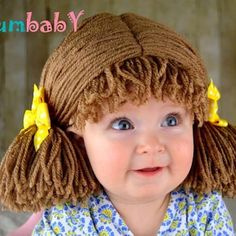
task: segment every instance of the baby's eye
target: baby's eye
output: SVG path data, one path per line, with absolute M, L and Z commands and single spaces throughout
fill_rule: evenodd
M 177 126 L 179 123 L 179 118 L 177 114 L 175 115 L 171 114 L 173 115 L 168 115 L 164 121 L 161 126 L 164 127 L 168 127 Z
M 112 121 L 112 128 L 118 130 L 125 130 L 132 129 L 134 128 L 132 124 L 125 118 L 120 118 L 116 119 L 113 123 Z

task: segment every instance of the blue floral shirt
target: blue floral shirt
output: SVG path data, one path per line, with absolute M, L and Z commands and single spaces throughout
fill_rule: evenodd
M 105 192 L 101 192 L 101 194 L 97 196 L 91 196 L 85 204 L 73 205 L 69 203 L 62 205 L 58 205 L 49 209 L 46 209 L 41 220 L 36 226 L 33 232 L 33 235 L 43 235 L 47 236 L 51 235 L 66 236 L 116 236 L 120 235 L 125 236 L 133 236 L 133 234 L 112 204 Z M 232 220 L 223 200 L 220 194 L 216 192 L 213 192 L 202 196 L 194 193 L 187 193 L 181 189 L 172 192 L 169 204 L 163 221 L 156 235 L 171 236 L 171 235 L 178 236 L 196 235 L 200 236 L 204 235 L 211 236 L 233 236 L 234 234 Z

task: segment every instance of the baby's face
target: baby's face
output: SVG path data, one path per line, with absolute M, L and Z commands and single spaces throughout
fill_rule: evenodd
M 162 197 L 177 187 L 186 177 L 190 170 L 193 157 L 193 145 L 192 116 L 183 106 L 174 104 L 170 101 L 162 102 L 151 98 L 147 104 L 138 107 L 129 103 L 123 105 L 118 112 L 105 115 L 102 120 L 97 123 L 87 123 L 82 134 L 91 165 L 97 178 L 108 193 L 132 202 L 151 199 L 158 197 Z

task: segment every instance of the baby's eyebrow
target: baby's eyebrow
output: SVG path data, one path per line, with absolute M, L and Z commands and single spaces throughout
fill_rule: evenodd
M 188 109 L 181 107 L 183 108 L 174 108 L 173 111 L 174 112 L 180 113 L 185 116 L 191 113 L 190 112 Z
M 104 121 L 109 120 L 110 120 L 120 117 L 127 117 L 133 115 L 131 113 L 129 114 L 126 112 L 127 113 L 123 112 L 118 112 L 114 113 L 110 113 L 104 117 Z
M 187 109 L 183 107 L 170 107 L 169 110 L 177 111 L 182 112 L 187 112 Z

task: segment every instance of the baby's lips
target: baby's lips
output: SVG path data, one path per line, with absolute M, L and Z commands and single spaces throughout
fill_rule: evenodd
M 146 168 L 138 169 L 135 171 L 151 171 L 149 172 L 154 171 L 155 171 L 163 167 L 148 167 Z

